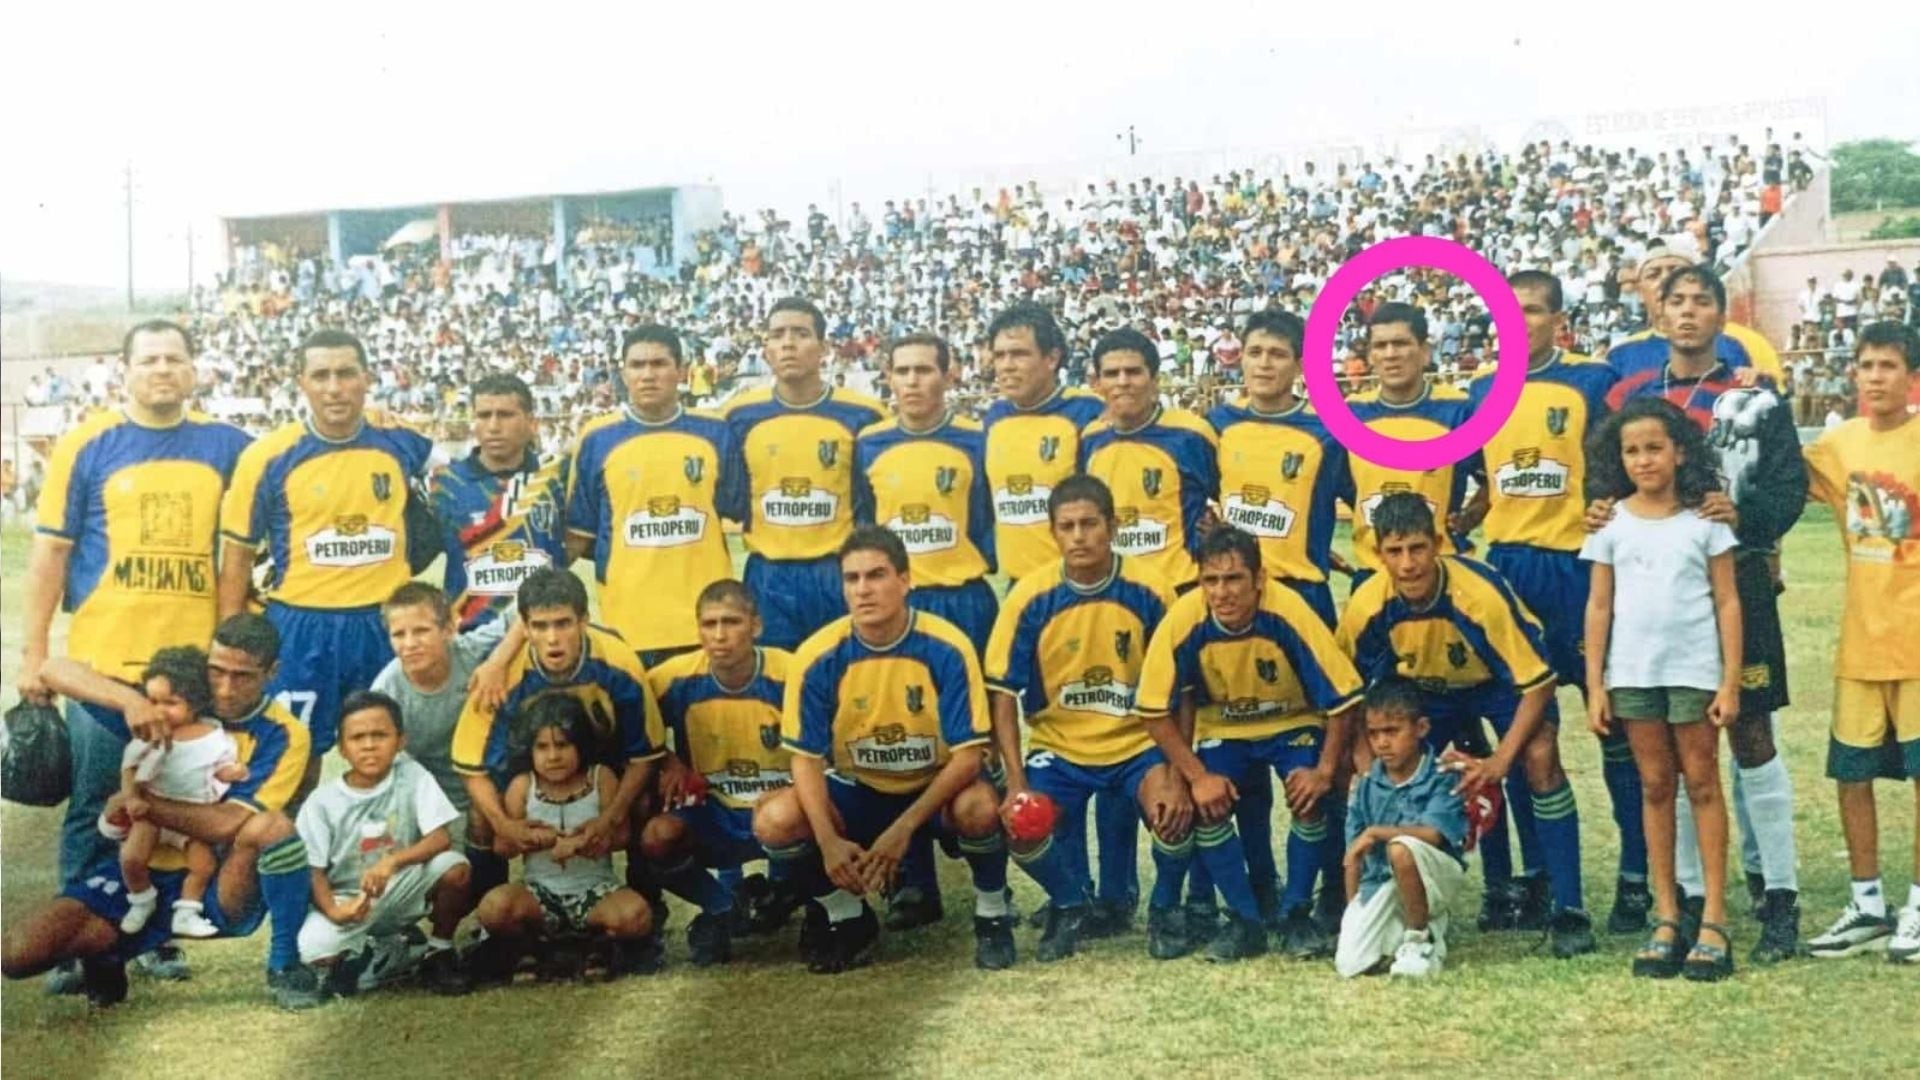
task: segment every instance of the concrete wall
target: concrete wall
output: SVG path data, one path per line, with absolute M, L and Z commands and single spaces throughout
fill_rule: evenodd
M 1824 169 L 1817 173 L 1807 190 L 1791 197 L 1780 214 L 1770 220 L 1754 243 L 1724 277 L 1728 295 L 1728 315 L 1731 321 L 1758 329 L 1780 350 L 1787 349 L 1792 313 L 1787 313 L 1787 321 L 1779 321 L 1779 312 L 1769 310 L 1761 294 L 1759 260 L 1765 251 L 1826 243 L 1831 239 L 1830 170 Z
M 1853 269 L 1856 280 L 1869 275 L 1877 277 L 1891 255 L 1912 274 L 1920 258 L 1920 239 L 1823 244 L 1758 251 L 1749 259 L 1754 278 L 1754 300 L 1758 327 L 1780 350 L 1787 348 L 1791 328 L 1799 319 L 1799 295 L 1809 277 L 1817 278 L 1822 289 L 1839 280 L 1842 270 Z

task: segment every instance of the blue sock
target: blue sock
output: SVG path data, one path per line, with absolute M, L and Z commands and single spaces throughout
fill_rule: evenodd
M 974 886 L 978 892 L 995 893 L 1005 891 L 1007 883 L 1008 852 L 1003 835 L 997 830 L 985 837 L 977 838 L 959 837 L 958 845 L 970 869 Z
M 1603 775 L 1620 841 L 1619 876 L 1645 882 L 1648 874 L 1648 860 L 1644 830 L 1641 781 L 1624 731 L 1616 724 L 1616 733 L 1601 738 Z
M 900 864 L 898 880 L 900 885 L 918 887 L 931 896 L 938 895 L 938 887 L 934 853 L 934 841 L 930 830 L 923 829 L 910 839 L 907 853 Z
M 1246 854 L 1250 881 L 1277 884 L 1280 880 L 1274 852 L 1272 816 L 1274 795 L 1272 770 L 1263 766 L 1249 770 L 1244 784 L 1238 785 L 1239 797 L 1235 805 L 1235 820 Z
M 1191 834 L 1175 845 L 1169 846 L 1157 835 L 1152 836 L 1152 854 L 1156 870 L 1156 877 L 1150 901 L 1151 908 L 1170 909 L 1181 905 L 1181 888 L 1186 878 L 1189 866 L 1193 861 L 1195 844 Z
M 1535 793 L 1533 806 L 1539 839 L 1544 849 L 1554 902 L 1559 909 L 1583 909 L 1579 825 L 1576 801 L 1570 784 L 1564 782 L 1553 791 Z
M 270 940 L 267 967 L 269 972 L 280 971 L 299 963 L 298 934 L 309 910 L 312 882 L 305 846 L 295 834 L 274 843 L 261 850 L 256 866 L 260 893 L 270 919 Z
M 1050 835 L 1041 842 L 1040 846 L 1027 853 L 1012 852 L 1011 858 L 1047 893 L 1050 903 L 1056 906 L 1067 907 L 1082 904 L 1088 892 L 1086 880 L 1073 874 L 1068 856 L 1057 836 Z
M 1295 818 L 1290 826 L 1286 843 L 1286 857 L 1287 875 L 1282 904 L 1283 911 L 1311 905 L 1314 880 L 1324 861 L 1329 824 L 1324 820 L 1305 821 Z
M 1206 907 L 1210 908 L 1215 906 L 1216 898 L 1214 882 L 1205 860 L 1194 859 L 1189 866 L 1187 874 L 1187 894 L 1186 903 L 1190 906 Z
M 695 905 L 707 914 L 721 914 L 731 911 L 734 905 L 733 892 L 722 885 L 719 879 L 695 861 L 690 855 L 675 863 L 657 867 L 656 875 L 661 884 L 669 891 Z
M 1542 850 L 1536 818 L 1536 796 L 1531 790 L 1522 770 L 1515 769 L 1505 780 L 1505 791 L 1511 819 L 1519 840 L 1523 872 L 1528 876 L 1535 876 L 1548 869 L 1549 865 Z
M 789 881 L 800 895 L 816 898 L 826 895 L 834 889 L 824 870 L 817 845 L 809 840 L 792 845 L 766 848 L 770 867 L 770 879 Z
M 1260 921 L 1259 906 L 1253 894 L 1247 871 L 1245 849 L 1230 818 L 1222 822 L 1197 828 L 1194 834 L 1199 860 L 1206 864 L 1227 907 L 1243 918 L 1256 922 Z
M 1098 896 L 1103 901 L 1131 909 L 1137 904 L 1139 893 L 1137 850 L 1140 821 L 1138 807 L 1122 793 L 1101 791 L 1092 799 L 1099 858 Z

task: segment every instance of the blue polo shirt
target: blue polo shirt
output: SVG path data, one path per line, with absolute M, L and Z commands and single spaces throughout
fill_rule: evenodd
M 1388 776 L 1383 763 L 1376 760 L 1356 788 L 1349 802 L 1345 839 L 1349 848 L 1363 831 L 1373 826 L 1424 826 L 1436 829 L 1443 839 L 1442 849 L 1465 867 L 1462 851 L 1468 826 L 1463 800 L 1452 792 L 1456 777 L 1438 770 L 1432 753 L 1424 754 L 1410 779 L 1396 785 Z M 1363 903 L 1382 885 L 1392 880 L 1393 875 L 1383 845 L 1375 845 L 1365 854 L 1358 898 Z

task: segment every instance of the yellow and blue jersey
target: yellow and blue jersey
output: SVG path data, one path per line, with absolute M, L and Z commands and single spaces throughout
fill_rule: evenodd
M 1439 560 L 1440 576 L 1436 597 L 1418 610 L 1397 594 L 1389 574 L 1375 574 L 1354 591 L 1336 629 L 1340 644 L 1369 681 L 1397 673 L 1414 680 L 1431 694 L 1472 690 L 1490 683 L 1524 693 L 1554 680 L 1540 623 L 1493 568 L 1472 559 L 1450 555 Z
M 1440 551 L 1447 555 L 1457 550 L 1446 526 L 1447 517 L 1464 503 L 1468 477 L 1481 474 L 1483 456 L 1478 452 L 1456 464 L 1414 473 L 1380 466 L 1355 453 L 1349 457 L 1353 484 L 1352 540 L 1356 566 L 1373 571 L 1382 569 L 1371 524 L 1374 511 L 1386 495 L 1409 491 L 1420 495 L 1432 509 L 1440 535 Z M 1356 418 L 1378 433 L 1401 440 L 1428 440 L 1440 437 L 1465 423 L 1472 413 L 1465 393 L 1452 387 L 1430 383 L 1415 401 L 1402 405 L 1382 401 L 1377 388 L 1358 395 L 1349 403 Z
M 1136 430 L 1122 432 L 1104 418 L 1089 424 L 1082 437 L 1080 470 L 1105 482 L 1112 491 L 1119 525 L 1112 544 L 1116 552 L 1132 558 L 1169 588 L 1178 588 L 1197 580 L 1197 566 L 1193 554 L 1201 541 L 1197 527 L 1219 483 L 1216 434 L 1203 418 L 1185 410 L 1156 407 L 1153 416 Z
M 1244 399 L 1215 406 L 1207 418 L 1219 435 L 1220 506 L 1224 521 L 1254 536 L 1260 541 L 1263 567 L 1269 576 L 1312 582 L 1327 581 L 1338 500 L 1352 500 L 1352 479 L 1346 450 L 1329 432 L 1304 400 L 1283 413 L 1270 415 L 1254 410 Z
M 713 674 L 710 659 L 703 649 L 675 656 L 648 670 L 648 684 L 658 701 L 666 728 L 672 733 L 677 754 L 689 768 L 707 780 L 711 797 L 730 809 L 750 809 L 764 794 L 791 785 L 790 754 L 781 737 L 782 713 L 791 655 L 779 649 L 757 648 L 753 675 L 742 687 L 724 687 Z
M 991 403 L 985 418 L 985 469 L 992 500 L 996 556 L 1001 572 L 1014 581 L 1059 559 L 1060 553 L 1050 530 L 1048 503 L 1053 486 L 1077 471 L 1082 431 L 1105 411 L 1099 396 L 1085 389 L 1059 387 L 1041 403 L 1024 409 L 1003 398 Z
M 722 518 L 744 519 L 746 512 L 745 474 L 729 425 L 709 413 L 683 411 L 660 423 L 647 422 L 626 408 L 590 421 L 578 438 L 566 501 L 568 530 L 591 538 L 603 620 L 640 651 L 687 647 L 698 643 L 696 601 L 701 591 L 714 581 L 732 576 L 733 566 L 722 527 Z
M 811 560 L 832 556 L 853 528 L 853 443 L 859 432 L 885 418 L 883 407 L 874 399 L 836 386 L 810 405 L 794 406 L 781 401 L 770 387 L 748 391 L 728 403 L 723 416 L 742 455 L 749 499 L 744 528 L 748 550 L 770 560 Z
M 425 474 L 433 452 L 432 441 L 407 427 L 369 417 L 352 437 L 336 441 L 319 436 L 304 422 L 289 423 L 257 440 L 241 455 L 221 509 L 220 526 L 223 537 L 258 551 L 264 545 L 274 563 L 268 582 L 269 596 L 280 603 L 313 609 L 367 608 L 380 604 L 413 576 L 408 564 L 405 511 L 411 482 Z
M 1192 694 L 1196 709 L 1196 739 L 1255 740 L 1306 727 L 1324 726 L 1327 717 L 1357 704 L 1364 688 L 1359 674 L 1317 614 L 1293 591 L 1270 581 L 1261 587 L 1259 604 L 1249 625 L 1236 633 L 1226 630 L 1210 614 L 1203 591 L 1195 589 L 1174 602 L 1150 642 L 1137 699 L 1137 712 L 1148 719 L 1173 713 L 1183 692 Z
M 1482 449 L 1491 503 L 1483 524 L 1490 544 L 1517 544 L 1557 551 L 1578 552 L 1588 535 L 1584 522 L 1586 466 L 1585 442 L 1589 434 L 1608 412 L 1607 393 L 1619 378 L 1610 366 L 1577 354 L 1558 353 L 1538 370 L 1530 370 L 1514 412 Z M 1477 374 L 1468 391 L 1472 411 L 1482 409 L 1494 381 L 1490 371 Z
M 1726 322 L 1715 342 L 1715 357 L 1731 369 L 1753 368 L 1778 384 L 1784 383 L 1785 377 L 1776 349 L 1759 332 L 1741 324 Z M 1670 344 L 1666 335 L 1648 327 L 1637 332 L 1606 351 L 1604 361 L 1623 380 L 1643 372 L 1663 370 L 1669 360 Z
M 827 761 L 837 774 L 885 794 L 909 795 L 923 790 L 957 750 L 986 746 L 991 728 L 984 685 L 974 646 L 956 626 L 927 612 L 910 610 L 906 630 L 897 641 L 874 647 L 859 638 L 849 617 L 842 617 L 810 637 L 794 655 L 783 706 L 783 742 L 793 753 Z
M 428 482 L 429 502 L 441 530 L 446 557 L 443 586 L 463 631 L 511 610 L 520 581 L 541 568 L 567 565 L 564 542 L 564 511 L 570 459 L 561 454 L 542 456 L 529 449 L 518 467 L 495 473 L 483 466 L 477 452 L 433 470 Z
M 1108 577 L 1097 585 L 1083 586 L 1068 578 L 1061 563 L 1033 572 L 1016 583 L 1001 606 L 982 666 L 988 687 L 1020 701 L 1031 730 L 1031 745 L 1083 765 L 1111 765 L 1129 760 L 1152 747 L 1152 739 L 1134 716 L 1134 701 L 1150 637 L 1174 599 L 1171 590 L 1119 555 Z
M 215 555 L 222 497 L 250 438 L 239 429 L 194 412 L 166 428 L 147 427 L 116 411 L 97 414 L 61 436 L 51 451 L 36 514 L 36 532 L 71 546 L 63 589 L 63 608 L 70 613 L 67 653 L 110 676 L 135 680 L 153 653 L 164 646 L 187 644 L 205 647 L 218 618 Z
M 949 414 L 935 429 L 924 432 L 909 431 L 895 418 L 869 427 L 856 438 L 853 511 L 857 523 L 879 523 L 900 537 L 910 556 L 912 580 L 915 587 L 954 587 L 982 578 L 994 569 L 993 518 L 984 465 L 984 431 L 979 421 Z
M 530 646 L 515 657 L 507 671 L 507 695 L 498 709 L 490 712 L 471 699 L 461 711 L 449 749 L 454 770 L 465 775 L 491 775 L 497 782 L 506 777 L 513 755 L 528 748 L 512 744 L 519 714 L 538 697 L 551 693 L 567 693 L 582 702 L 592 720 L 600 746 L 598 755 L 617 762 L 653 759 L 665 754 L 665 731 L 659 704 L 648 684 L 646 672 L 633 649 L 611 631 L 590 625 L 585 631 L 582 654 L 574 671 L 557 676 L 543 672 Z

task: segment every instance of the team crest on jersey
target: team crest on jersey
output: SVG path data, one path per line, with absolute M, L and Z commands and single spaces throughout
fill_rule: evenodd
M 373 474 L 371 478 L 372 492 L 376 500 L 383 502 L 388 501 L 391 496 L 391 478 L 389 474 L 383 472 Z
M 957 481 L 958 469 L 951 467 L 938 467 L 935 471 L 935 487 L 942 496 L 951 494 Z
M 1142 468 L 1142 488 L 1148 497 L 1158 497 L 1162 486 L 1163 470 L 1158 468 Z
M 1242 498 L 1246 504 L 1257 506 L 1264 506 L 1271 499 L 1271 490 L 1263 485 L 1248 484 L 1243 486 L 1241 490 Z
M 1051 463 L 1056 459 L 1060 448 L 1060 438 L 1056 436 L 1042 436 L 1039 441 L 1038 453 L 1041 461 Z
M 1297 452 L 1288 452 L 1283 455 L 1281 466 L 1281 475 L 1289 481 L 1296 480 L 1304 464 L 1304 455 Z
M 690 454 L 683 459 L 683 474 L 689 483 L 696 484 L 700 483 L 704 473 L 704 459 Z
M 838 442 L 834 440 L 820 440 L 817 445 L 817 458 L 822 467 L 833 468 L 837 462 Z
M 544 499 L 528 507 L 525 517 L 527 521 L 534 531 L 541 533 L 548 533 L 552 531 L 554 510 L 552 503 Z
M 905 694 L 906 700 L 906 706 L 909 712 L 918 714 L 924 710 L 924 687 L 917 685 L 911 685 L 906 688 Z
M 1452 666 L 1457 669 L 1464 668 L 1468 659 L 1467 647 L 1463 642 L 1448 642 L 1447 649 L 1447 659 Z
M 1570 409 L 1566 407 L 1551 407 L 1546 410 L 1546 427 L 1551 435 L 1558 437 L 1565 435 L 1570 414 Z
M 781 745 L 780 725 L 776 724 L 759 725 L 759 743 L 765 750 L 775 750 Z
M 1128 662 L 1131 647 L 1132 631 L 1128 630 L 1115 631 L 1114 644 L 1116 656 L 1122 662 Z
M 1257 676 L 1263 681 L 1269 683 L 1274 683 L 1278 681 L 1278 668 L 1277 661 L 1269 658 L 1257 658 L 1255 664 Z

